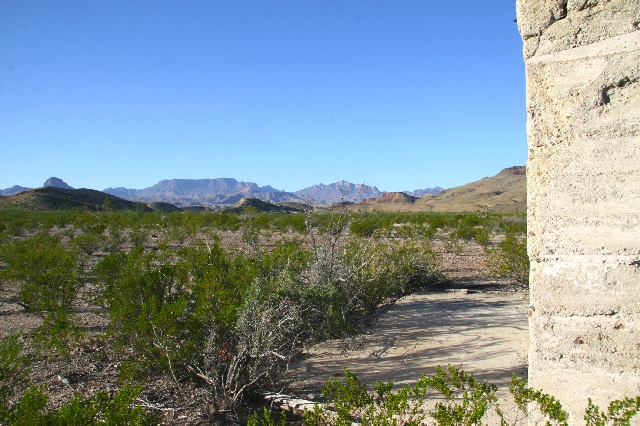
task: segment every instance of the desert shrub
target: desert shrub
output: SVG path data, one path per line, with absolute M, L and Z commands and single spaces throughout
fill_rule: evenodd
M 518 283 L 524 284 L 528 284 L 530 264 L 527 252 L 527 246 L 526 237 L 517 235 L 512 233 L 508 233 L 501 242 L 498 243 L 496 247 L 488 247 L 484 249 L 487 256 L 487 264 L 490 276 L 495 276 L 506 277 Z
M 128 230 L 128 238 L 130 243 L 134 246 L 144 246 L 148 235 L 149 231 L 138 223 L 134 223 Z
M 561 403 L 553 397 L 540 391 L 529 388 L 526 381 L 513 376 L 510 391 L 519 412 L 513 418 L 504 413 L 497 403 L 497 386 L 479 381 L 473 375 L 450 365 L 446 370 L 438 366 L 433 376 L 421 376 L 413 387 L 406 386 L 394 391 L 392 382 L 377 382 L 372 392 L 345 368 L 345 381 L 330 378 L 323 388 L 323 396 L 332 402 L 334 412 L 326 406 L 315 405 L 313 410 L 305 413 L 305 425 L 312 426 L 351 425 L 354 421 L 364 425 L 421 425 L 429 415 L 439 426 L 479 426 L 485 424 L 490 413 L 495 424 L 508 425 L 542 424 L 564 426 L 568 425 L 567 413 L 563 411 Z M 611 401 L 605 415 L 590 399 L 584 417 L 587 426 L 628 426 L 640 407 L 640 396 Z M 436 398 L 440 400 L 430 412 L 424 408 L 424 401 L 429 398 Z
M 505 214 L 499 217 L 498 226 L 502 232 L 507 233 L 522 235 L 526 235 L 527 219 L 525 213 L 513 213 L 509 214 Z
M 497 386 L 490 384 L 478 382 L 473 375 L 450 365 L 447 370 L 438 367 L 434 376 L 421 379 L 427 387 L 431 387 L 442 395 L 446 402 L 437 402 L 435 408 L 431 415 L 440 425 L 454 426 L 459 425 L 469 426 L 482 424 L 482 420 L 491 408 L 497 408 L 498 415 L 502 414 L 496 403 L 496 396 Z
M 108 225 L 100 213 L 91 211 L 87 209 L 82 210 L 75 210 L 71 220 L 73 225 L 84 233 L 93 233 L 97 235 L 102 235 Z
M 305 308 L 283 295 L 269 294 L 255 285 L 246 296 L 244 304 L 240 310 L 233 328 L 224 329 L 213 324 L 205 347 L 202 371 L 196 371 L 198 375 L 211 385 L 215 406 L 220 410 L 234 408 L 247 395 L 273 383 L 275 376 L 282 366 L 286 364 L 304 342 L 309 333 L 308 324 L 304 322 L 302 312 Z
M 471 214 L 461 218 L 454 232 L 457 238 L 469 241 L 473 240 L 479 244 L 485 246 L 489 243 L 491 230 L 488 225 L 484 225 L 482 218 L 478 215 L 471 215 Z
M 93 397 L 86 398 L 81 395 L 77 394 L 57 411 L 45 412 L 46 404 L 48 400 L 44 387 L 32 387 L 12 406 L 4 413 L 0 413 L 0 420 L 5 421 L 10 425 L 31 426 L 35 425 L 58 426 L 77 425 L 90 426 L 107 425 L 111 426 L 130 425 L 142 426 L 147 425 L 156 425 L 162 420 L 157 413 L 148 413 L 135 401 L 141 389 L 129 386 L 125 386 L 117 392 L 110 398 L 107 391 L 100 392 Z
M 87 426 L 97 424 L 96 421 L 100 412 L 100 408 L 97 402 L 94 398 L 85 398 L 78 392 L 70 401 L 61 407 L 57 413 L 51 413 L 50 416 L 49 424 L 62 426 L 65 425 L 80 425 Z
M 23 241 L 16 241 L 2 247 L 2 257 L 7 264 L 7 268 L 0 272 L 0 278 L 19 284 L 19 296 L 23 305 L 43 318 L 43 324 L 36 329 L 36 336 L 40 342 L 59 350 L 62 355 L 68 355 L 68 348 L 77 336 L 77 328 L 70 308 L 83 283 L 83 266 L 77 253 L 63 246 L 59 237 L 50 235 L 46 232 L 41 232 L 33 237 Z
M 39 224 L 39 228 L 42 230 L 50 229 L 54 227 L 61 229 L 65 227 L 70 224 L 72 215 L 71 211 L 65 210 L 58 210 L 54 211 L 32 212 L 28 213 L 33 216 L 35 221 Z
M 48 417 L 44 411 L 48 398 L 43 387 L 38 387 L 32 386 L 29 390 L 25 391 L 21 398 L 14 404 L 7 408 L 5 412 L 1 414 L 3 416 L 2 420 L 6 422 L 6 424 L 18 426 L 35 426 L 48 424 Z
M 113 255 L 106 256 L 96 268 L 103 289 L 102 294 L 110 316 L 109 334 L 114 337 L 117 347 L 129 353 L 129 362 L 123 363 L 123 373 L 143 373 L 154 368 L 169 372 L 175 378 L 174 363 L 193 352 L 193 344 L 184 344 L 189 340 L 198 338 L 190 335 L 189 323 L 193 314 L 189 310 L 189 297 L 184 280 L 180 279 L 176 266 L 171 264 L 155 264 L 155 255 L 143 253 L 142 247 L 138 246 L 127 253 L 120 252 Z
M 125 230 L 123 226 L 118 222 L 114 221 L 107 226 L 106 232 L 104 236 L 104 240 L 103 244 L 105 252 L 116 252 L 121 250 L 127 239 Z
M 423 223 L 419 223 L 403 222 L 405 223 L 393 225 L 395 226 L 390 234 L 399 238 L 410 239 L 414 238 L 432 240 L 435 236 L 435 229 L 431 228 L 428 224 Z
M 345 212 L 329 215 L 321 215 L 321 219 L 316 215 L 307 218 L 307 230 L 310 242 L 310 258 L 307 269 L 301 277 L 304 287 L 314 290 L 317 302 L 324 303 L 324 308 L 335 325 L 339 324 L 346 328 L 356 318 L 372 311 L 387 299 L 403 295 L 441 280 L 438 263 L 427 239 L 417 239 L 413 241 L 399 241 L 388 238 L 381 234 L 377 236 L 362 238 L 350 236 L 348 231 L 353 229 L 352 216 Z M 375 223 L 393 223 L 394 216 L 371 215 Z
M 352 235 L 363 238 L 369 237 L 389 231 L 393 223 L 393 215 L 388 215 L 363 213 L 359 215 L 352 215 L 352 222 L 350 226 L 350 231 Z
M 59 307 L 68 309 L 76 296 L 78 288 L 81 284 L 79 259 L 75 253 L 61 245 L 58 237 L 52 236 L 46 233 L 41 233 L 25 241 L 16 241 L 4 251 L 8 266 L 3 272 L 3 277 L 21 284 L 20 296 L 23 302 L 28 305 L 31 310 L 42 312 L 52 311 Z
M 308 240 L 306 247 L 300 239 L 282 240 L 269 249 L 261 248 L 254 244 L 262 213 L 250 212 L 244 216 L 244 240 L 254 248 L 248 252 L 221 253 L 217 255 L 226 262 L 233 258 L 243 276 L 234 278 L 233 267 L 211 267 L 220 260 L 202 258 L 208 256 L 203 241 L 180 252 L 180 258 L 194 283 L 201 282 L 202 286 L 193 288 L 193 294 L 202 294 L 206 300 L 216 299 L 202 360 L 194 359 L 186 365 L 191 372 L 210 385 L 217 410 L 233 409 L 247 395 L 269 386 L 276 380 L 278 372 L 302 346 L 325 338 L 346 336 L 356 330 L 356 320 L 390 297 L 396 297 L 440 279 L 435 258 L 426 240 L 419 243 L 348 237 L 350 221 L 347 215 L 336 214 L 307 217 Z M 230 277 L 222 281 L 219 276 Z
M 147 413 L 138 404 L 134 404 L 140 392 L 140 388 L 126 386 L 116 392 L 111 399 L 107 391 L 101 392 L 90 398 L 85 398 L 77 394 L 57 411 L 44 412 L 48 399 L 44 386 L 37 387 L 31 386 L 23 392 L 28 385 L 29 363 L 28 358 L 22 354 L 22 347 L 16 335 L 0 340 L 0 424 L 33 426 L 37 425 L 63 426 L 70 425 L 136 425 L 157 424 L 160 418 L 152 413 Z
M 6 418 L 10 410 L 10 401 L 14 395 L 22 391 L 28 382 L 27 378 L 29 371 L 29 361 L 27 357 L 21 354 L 22 348 L 18 340 L 18 336 L 10 336 L 0 340 L 0 421 Z
M 273 416 L 268 409 L 264 406 L 262 416 L 259 416 L 257 412 L 248 418 L 247 426 L 286 426 L 287 420 L 286 413 L 283 411 L 281 412 L 279 417 Z
M 29 232 L 36 230 L 38 225 L 37 221 L 33 217 L 33 216 L 20 211 L 8 211 L 6 213 L 8 217 L 4 222 L 5 233 L 7 231 L 10 235 L 17 236 L 23 235 Z
M 536 405 L 542 416 L 559 425 L 567 425 L 567 415 L 563 410 L 560 402 L 552 396 L 528 387 L 526 380 L 518 378 L 514 373 L 512 377 L 512 382 L 509 389 L 520 412 L 525 414 L 525 417 L 529 417 L 531 405 Z M 551 424 L 549 421 L 547 424 Z
M 103 236 L 99 234 L 93 233 L 83 233 L 79 235 L 73 235 L 70 241 L 71 245 L 75 246 L 84 253 L 89 256 L 93 255 L 93 254 L 101 249 L 103 245 Z
M 588 399 L 588 406 L 584 418 L 587 426 L 629 426 L 631 420 L 637 413 L 640 409 L 640 396 L 633 398 L 625 398 L 622 400 L 618 400 L 611 402 L 607 409 L 607 413 L 602 412 L 599 407 L 593 404 L 591 398 Z
M 438 262 L 427 240 L 419 241 L 394 241 L 390 240 L 382 242 L 356 239 L 351 239 L 346 242 L 344 263 L 345 268 L 338 280 L 338 286 L 344 293 L 348 301 L 347 309 L 350 314 L 365 314 L 371 312 L 387 299 L 400 297 L 412 292 L 429 286 L 439 282 L 443 279 L 439 272 Z
M 421 406 L 426 394 L 426 387 L 420 382 L 413 387 L 406 386 L 397 391 L 392 390 L 393 382 L 384 383 L 380 382 L 376 383 L 373 395 L 368 391 L 367 386 L 359 381 L 356 375 L 351 373 L 345 367 L 345 383 L 338 379 L 330 379 L 326 382 L 323 392 L 323 396 L 332 402 L 335 409 L 335 413 L 328 410 L 316 404 L 313 411 L 308 411 L 305 415 L 305 425 L 312 426 L 350 425 L 356 422 L 365 425 L 395 425 L 418 426 L 427 417 Z
M 97 418 L 94 417 L 94 422 L 89 424 L 104 424 L 109 426 L 128 425 L 134 425 L 138 426 L 159 424 L 161 420 L 159 413 L 147 412 L 136 401 L 140 392 L 140 387 L 125 386 L 114 394 L 112 398 L 109 397 L 109 393 L 105 391 L 99 393 L 89 401 L 95 401 L 99 408 Z M 68 422 L 59 422 L 60 425 L 67 424 L 73 424 Z
M 303 233 L 305 230 L 304 221 L 305 223 L 305 215 L 302 213 L 293 213 L 291 214 L 283 214 L 273 215 L 272 222 L 273 224 L 272 227 L 280 232 L 294 231 L 293 232 Z
M 57 345 L 68 346 L 75 327 L 71 304 L 82 285 L 86 295 L 91 290 L 94 302 L 105 307 L 110 321 L 105 338 L 117 348 L 125 361 L 120 365 L 123 379 L 144 379 L 155 373 L 167 374 L 179 388 L 187 377 L 196 376 L 212 391 L 214 410 L 236 409 L 246 396 L 274 385 L 279 372 L 301 347 L 326 338 L 347 336 L 358 329 L 358 320 L 384 302 L 440 280 L 437 263 L 427 239 L 406 240 L 389 238 L 385 230 L 397 221 L 393 215 L 371 216 L 372 238 L 349 235 L 354 216 L 342 213 L 281 215 L 257 213 L 243 215 L 222 213 L 139 213 L 78 210 L 69 216 L 72 225 L 58 237 L 42 233 L 24 241 L 14 237 L 0 249 L 0 264 L 4 281 L 19 284 L 23 302 L 44 318 L 45 326 L 39 330 Z M 77 419 L 88 424 L 90 418 L 107 419 L 101 400 L 77 396 L 59 415 L 62 423 Z M 253 250 L 223 249 L 214 234 L 217 229 L 241 229 Z M 304 230 L 305 236 L 280 240 L 270 247 L 258 247 L 256 235 L 289 229 Z M 31 404 L 33 413 L 40 413 L 41 394 L 35 388 L 23 402 Z M 102 256 L 95 267 L 84 269 L 83 260 L 98 253 Z M 432 228 L 419 222 L 411 232 L 418 235 Z M 57 292 L 35 283 L 60 282 Z M 147 248 L 144 243 L 150 232 L 153 243 Z M 124 244 L 127 238 L 133 244 L 130 250 Z
M 234 329 L 243 303 L 243 294 L 258 274 L 255 262 L 243 256 L 232 256 L 224 251 L 216 241 L 206 243 L 199 240 L 181 249 L 165 252 L 145 252 L 142 246 L 135 247 L 128 253 L 120 252 L 106 255 L 95 268 L 98 285 L 102 288 L 100 302 L 108 307 L 110 322 L 108 334 L 113 337 L 117 347 L 128 354 L 128 361 L 122 364 L 122 373 L 126 376 L 133 377 L 156 371 L 166 372 L 177 382 L 186 362 L 199 364 L 205 342 L 214 328 L 225 334 Z

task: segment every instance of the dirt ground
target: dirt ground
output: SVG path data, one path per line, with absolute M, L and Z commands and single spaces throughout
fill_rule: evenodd
M 300 359 L 290 364 L 286 374 L 292 395 L 312 401 L 320 398 L 322 385 L 329 378 L 342 375 L 344 366 L 361 380 L 371 386 L 377 381 L 392 381 L 399 386 L 413 383 L 424 373 L 431 376 L 437 366 L 454 365 L 474 374 L 478 379 L 498 385 L 501 406 L 512 408 L 505 398 L 514 371 L 519 377 L 526 377 L 529 340 L 527 315 L 529 296 L 526 290 L 505 282 L 485 278 L 483 251 L 479 246 L 465 245 L 463 254 L 449 253 L 441 246 L 435 248 L 443 262 L 443 272 L 454 281 L 451 288 L 409 295 L 381 309 L 377 318 L 364 334 L 348 341 L 328 341 L 310 348 Z

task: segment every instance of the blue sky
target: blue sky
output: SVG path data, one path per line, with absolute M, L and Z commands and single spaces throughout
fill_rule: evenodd
M 229 177 L 291 191 L 315 184 L 345 180 L 379 186 L 380 190 L 397 191 L 437 186 L 452 187 L 495 174 L 505 167 L 525 164 L 527 157 L 524 68 L 513 0 L 462 1 L 400 0 L 108 0 L 2 0 L 0 14 L 0 189 L 16 185 L 40 187 L 49 176 L 60 177 L 72 186 L 102 189 L 110 187 L 144 188 L 164 179 Z

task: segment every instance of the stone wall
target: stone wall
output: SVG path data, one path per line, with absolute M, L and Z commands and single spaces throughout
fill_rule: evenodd
M 523 39 L 527 86 L 528 178 L 528 249 L 531 262 L 531 284 L 529 377 L 531 386 L 543 389 L 561 400 L 570 413 L 570 424 L 583 424 L 582 417 L 589 395 L 602 407 L 614 398 L 640 395 L 640 0 L 517 0 L 518 26 Z

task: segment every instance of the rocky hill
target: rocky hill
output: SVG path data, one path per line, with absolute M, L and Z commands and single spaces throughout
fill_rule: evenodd
M 143 202 L 160 201 L 170 203 L 180 207 L 232 205 L 244 198 L 253 198 L 265 201 L 276 202 L 303 202 L 301 198 L 292 193 L 278 190 L 270 186 L 261 187 L 251 182 L 244 182 L 229 178 L 220 178 L 216 179 L 179 179 L 163 180 L 153 186 L 139 190 L 124 188 L 107 188 L 103 192 L 130 200 Z
M 449 212 L 478 211 L 526 211 L 526 168 L 522 166 L 515 166 L 503 170 L 493 177 L 486 177 L 478 181 L 457 187 L 445 190 L 436 194 L 427 194 L 418 199 L 412 197 L 404 198 L 393 193 L 387 193 L 377 199 L 371 199 L 349 206 L 350 211 L 426 211 Z
M 436 195 L 423 197 L 414 203 L 423 211 L 488 211 L 526 211 L 526 168 L 522 166 L 515 166 L 503 170 L 493 177 L 486 177 L 478 181 L 457 187 L 445 190 Z
M 270 186 L 260 186 L 255 183 L 239 181 L 232 178 L 219 178 L 215 179 L 177 179 L 163 180 L 150 187 L 139 189 L 120 187 L 103 189 L 103 192 L 126 200 L 148 203 L 153 202 L 166 202 L 180 207 L 201 208 L 214 208 L 233 205 L 244 198 L 253 198 L 274 203 L 310 203 L 317 206 L 329 206 L 343 202 L 356 203 L 368 198 L 378 198 L 384 193 L 376 187 L 360 184 L 354 184 L 343 180 L 328 185 L 319 184 L 294 192 L 281 191 Z M 74 189 L 62 179 L 55 177 L 51 177 L 44 183 L 43 187 L 53 187 L 65 189 Z M 428 194 L 435 194 L 441 191 L 442 187 L 435 187 L 404 192 L 410 196 L 418 197 Z M 31 189 L 17 185 L 0 191 L 0 196 L 13 195 Z
M 413 204 L 420 198 L 414 197 L 409 195 L 404 192 L 383 192 L 379 198 L 372 198 L 363 200 L 360 204 L 373 204 L 377 205 L 382 204 Z
M 63 180 L 59 178 L 55 177 L 52 177 L 46 180 L 43 186 L 44 187 L 53 187 L 65 189 L 74 189 L 74 188 L 70 186 Z
M 249 207 L 258 211 L 268 213 L 292 213 L 303 212 L 305 208 L 305 204 L 293 202 L 275 203 L 252 198 L 243 198 L 231 207 L 223 207 L 222 212 L 245 213 Z
M 55 187 L 67 189 L 74 189 L 61 179 L 55 177 L 51 177 L 47 179 L 43 185 L 43 187 Z M 0 191 L 0 196 L 7 196 L 16 194 L 32 189 L 32 188 L 20 186 L 21 185 L 15 185 L 11 187 Z
M 90 189 L 70 189 L 47 186 L 21 192 L 13 195 L 0 198 L 0 209 L 21 209 L 34 211 L 57 210 L 66 210 L 74 208 L 87 208 L 91 210 L 99 210 L 103 208 L 106 199 L 110 204 L 115 210 L 138 210 L 147 212 L 154 211 L 178 211 L 178 207 L 165 203 L 142 203 L 129 201 L 103 192 Z

